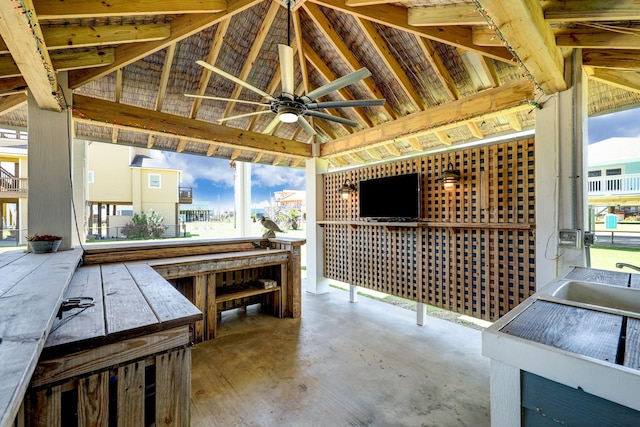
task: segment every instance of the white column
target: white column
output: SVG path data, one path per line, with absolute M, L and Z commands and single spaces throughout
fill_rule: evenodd
M 324 210 L 323 200 L 324 194 L 322 174 L 327 172 L 328 168 L 328 163 L 325 159 L 314 158 L 306 161 L 306 188 L 307 210 L 306 254 L 307 258 L 307 268 L 306 291 L 317 294 L 329 292 L 329 284 L 328 280 L 324 275 L 324 235 L 321 227 L 316 222 L 324 219 Z
M 71 106 L 61 112 L 50 111 L 40 109 L 30 92 L 28 98 L 28 168 L 29 190 L 28 217 L 28 234 L 50 234 L 62 236 L 63 240 L 59 250 L 71 249 L 76 238 L 76 234 L 72 208 L 72 191 L 71 178 L 73 174 L 71 158 L 73 154 L 72 137 Z M 67 86 L 67 73 L 59 73 L 58 80 L 68 103 L 72 103 L 72 94 Z
M 247 237 L 251 232 L 251 163 L 240 162 L 236 161 L 235 186 L 235 207 L 236 235 L 239 237 Z
M 584 143 L 586 139 L 586 112 L 584 91 L 587 87 L 581 71 L 574 75 L 574 83 L 570 89 L 554 95 L 543 103 L 542 109 L 536 110 L 535 158 L 536 218 L 536 275 L 537 287 L 548 283 L 570 266 L 585 266 L 584 250 L 582 244 L 578 247 L 562 247 L 558 245 L 559 230 L 577 230 L 580 234 L 579 238 L 581 244 L 584 230 L 588 228 L 588 214 L 585 185 L 586 181 L 586 147 Z M 580 66 L 573 64 L 580 71 Z
M 87 190 L 86 186 L 87 178 L 87 142 L 83 140 L 73 140 L 73 196 L 74 220 L 77 221 L 77 231 L 74 235 L 73 245 L 85 244 L 87 233 L 86 224 L 87 214 L 86 210 Z
M 495 360 L 491 360 L 490 371 L 490 393 L 491 423 L 491 427 L 517 427 L 521 425 L 521 395 L 520 370 L 514 367 Z

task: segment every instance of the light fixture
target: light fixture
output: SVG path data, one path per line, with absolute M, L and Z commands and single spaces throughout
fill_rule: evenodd
M 298 112 L 296 108 L 285 106 L 281 106 L 278 111 L 280 115 L 279 116 L 280 121 L 284 123 L 293 123 L 298 121 Z
M 447 168 L 442 174 L 436 181 L 442 182 L 445 190 L 449 191 L 455 188 L 456 184 L 460 181 L 460 173 L 453 167 L 452 163 L 449 163 Z
M 341 193 L 342 198 L 346 200 L 349 199 L 351 193 L 355 192 L 355 185 L 348 179 L 346 179 L 343 184 L 340 190 L 340 195 Z

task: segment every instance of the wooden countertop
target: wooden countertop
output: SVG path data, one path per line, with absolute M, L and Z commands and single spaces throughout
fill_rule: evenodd
M 20 250 L 0 254 L 0 335 L 2 339 L 0 346 L 0 419 L 0 427 L 12 426 L 26 390 L 62 300 L 65 291 L 82 257 L 82 250 L 75 250 L 46 254 L 28 254 Z

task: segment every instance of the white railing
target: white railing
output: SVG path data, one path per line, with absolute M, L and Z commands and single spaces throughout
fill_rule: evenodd
M 592 177 L 588 178 L 588 194 L 591 196 L 606 195 L 619 195 L 640 194 L 640 174 L 624 174 L 622 175 L 596 177 Z

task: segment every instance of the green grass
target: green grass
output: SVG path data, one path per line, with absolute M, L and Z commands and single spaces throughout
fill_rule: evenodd
M 628 248 L 612 247 L 599 246 L 590 248 L 591 258 L 591 267 L 596 269 L 613 270 L 622 271 L 614 266 L 618 262 L 623 262 L 636 265 L 640 265 L 640 248 Z M 625 269 L 626 272 L 631 272 L 631 270 Z

